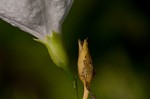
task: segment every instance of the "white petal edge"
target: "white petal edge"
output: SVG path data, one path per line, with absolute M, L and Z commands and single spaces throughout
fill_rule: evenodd
M 24 26 L 24 25 L 14 21 L 15 20 L 12 20 L 8 18 L 4 17 L 1 15 L 0 14 L 0 18 L 9 23 L 13 26 L 18 27 L 22 30 L 33 35 L 34 36 L 40 39 L 43 39 L 44 38 L 43 35 L 42 35 L 38 32 L 36 32 L 36 31 L 29 28 L 30 27 Z

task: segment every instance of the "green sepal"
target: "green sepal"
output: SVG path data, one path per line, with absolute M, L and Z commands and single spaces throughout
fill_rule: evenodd
M 58 33 L 54 32 L 50 33 L 52 34 L 46 35 L 47 36 L 43 39 L 34 39 L 39 42 L 40 42 L 45 45 L 48 51 L 51 58 L 55 64 L 57 66 L 64 69 L 66 72 L 67 67 L 68 69 L 69 60 L 64 46 L 62 38 L 62 35 Z

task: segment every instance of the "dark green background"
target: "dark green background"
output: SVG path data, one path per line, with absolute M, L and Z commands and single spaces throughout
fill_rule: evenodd
M 70 66 L 73 72 L 77 75 L 77 66 L 78 48 L 77 41 L 79 38 L 83 40 L 83 39 L 88 37 L 89 47 L 93 61 L 93 63 L 96 73 L 97 73 L 93 80 L 91 88 L 92 92 L 96 95 L 97 99 L 150 99 L 150 80 L 149 76 L 150 68 L 150 24 L 149 5 L 146 0 L 135 1 L 137 0 L 75 0 L 72 8 L 63 25 L 63 34 L 64 40 L 70 60 Z M 29 34 L 24 32 L 20 29 L 16 28 L 1 20 L 0 21 L 0 99 L 73 99 L 72 87 L 71 84 L 63 71 L 55 66 L 49 56 L 46 48 L 41 44 L 33 40 L 34 37 Z M 83 90 L 82 84 L 78 80 L 80 99 L 81 99 Z

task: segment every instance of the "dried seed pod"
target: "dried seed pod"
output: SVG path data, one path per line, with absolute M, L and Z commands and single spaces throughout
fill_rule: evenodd
M 79 39 L 78 42 L 79 48 L 78 63 L 78 73 L 79 77 L 82 82 L 84 86 L 84 92 L 83 99 L 88 99 L 89 92 L 90 88 L 91 80 L 92 82 L 93 72 L 93 68 L 92 61 L 88 48 L 88 43 L 86 38 L 82 43 Z

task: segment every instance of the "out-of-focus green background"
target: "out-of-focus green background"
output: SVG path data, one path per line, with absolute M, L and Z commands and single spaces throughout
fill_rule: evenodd
M 88 37 L 89 47 L 93 61 L 93 63 L 96 73 L 97 73 L 93 80 L 91 87 L 92 92 L 96 95 L 97 99 L 150 99 L 150 32 L 150 22 L 149 5 L 148 1 L 144 0 L 76 0 L 75 1 L 72 8 L 63 25 L 63 34 L 64 40 L 70 60 L 70 66 L 73 72 L 77 75 L 77 66 L 78 48 L 77 41 L 79 38 L 83 39 Z M 29 34 L 24 32 L 20 29 L 16 28 L 1 20 L 0 21 L 0 99 L 73 99 L 72 86 L 64 72 L 60 69 L 55 66 L 49 56 L 46 48 L 41 44 L 33 40 L 34 37 Z M 80 81 L 78 79 L 79 91 L 80 99 L 82 98 L 83 87 Z

